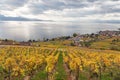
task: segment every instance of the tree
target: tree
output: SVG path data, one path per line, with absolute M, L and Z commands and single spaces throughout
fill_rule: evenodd
M 32 42 L 31 38 L 29 41 L 28 39 L 28 42 Z
M 6 43 L 8 40 L 9 39 L 5 39 Z
M 120 28 L 118 28 L 119 32 L 120 35 Z
M 94 38 L 94 35 L 96 34 L 93 33 L 89 35 L 91 36 L 89 37 Z
M 31 41 L 34 42 L 36 42 L 36 40 Z
M 77 35 L 77 33 L 73 33 L 73 37 L 76 37 Z
M 120 28 L 117 29 L 120 31 Z

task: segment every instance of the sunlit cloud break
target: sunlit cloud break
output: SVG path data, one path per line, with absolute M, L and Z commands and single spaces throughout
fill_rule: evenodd
M 120 23 L 120 0 L 0 0 L 0 21 L 39 21 L 46 20 L 55 21 L 70 22 L 68 21 L 77 22 L 84 22 L 103 23 Z

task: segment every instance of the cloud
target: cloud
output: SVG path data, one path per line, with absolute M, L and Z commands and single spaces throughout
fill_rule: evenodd
M 60 21 L 66 21 L 89 22 L 119 22 L 120 12 L 120 0 L 1 0 L 0 3 L 0 14 L 9 17 L 22 17 L 32 19 L 32 18 L 36 19 Z
M 15 9 L 24 5 L 28 0 L 0 0 L 0 9 L 3 10 L 11 10 Z
M 36 19 L 32 19 L 21 17 L 7 17 L 3 15 L 0 15 L 0 21 L 52 21 L 50 20 L 44 20 Z

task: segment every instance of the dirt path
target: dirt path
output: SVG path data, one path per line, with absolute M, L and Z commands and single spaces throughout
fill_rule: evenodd
M 66 73 L 67 75 L 67 80 L 72 80 L 72 78 L 70 74 L 70 71 L 65 63 L 63 65 Z

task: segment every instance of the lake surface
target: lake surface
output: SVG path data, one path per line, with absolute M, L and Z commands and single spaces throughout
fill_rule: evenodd
M 120 24 L 116 24 L 100 23 L 81 23 L 73 22 L 75 23 L 69 22 L 24 22 L 16 21 L 18 22 L 12 21 L 8 21 L 10 22 L 0 22 L 0 38 L 4 39 L 8 38 L 6 39 L 13 39 L 19 41 L 27 40 L 32 39 L 38 40 L 38 39 L 42 40 L 44 38 L 51 38 L 63 36 L 68 36 L 73 34 L 74 33 L 86 34 L 87 33 L 95 33 L 101 30 L 118 30 L 116 29 L 120 28 Z

